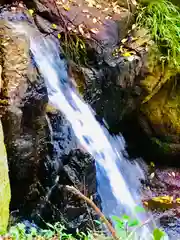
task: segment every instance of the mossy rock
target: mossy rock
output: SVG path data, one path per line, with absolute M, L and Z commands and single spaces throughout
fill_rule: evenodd
M 180 121 L 179 123 L 180 115 L 180 87 L 178 84 L 178 77 L 172 79 L 167 81 L 159 91 L 151 97 L 151 99 L 144 104 L 141 105 L 140 113 L 139 120 L 140 118 L 140 123 L 145 122 L 142 126 L 144 130 L 149 136 L 152 141 L 153 145 L 156 145 L 158 151 L 164 154 L 175 154 L 180 152 Z
M 5 233 L 7 228 L 9 216 L 9 211 L 10 195 L 10 187 L 8 171 L 8 167 L 6 151 L 4 143 L 4 139 L 2 127 L 1 122 L 0 123 L 0 235 Z

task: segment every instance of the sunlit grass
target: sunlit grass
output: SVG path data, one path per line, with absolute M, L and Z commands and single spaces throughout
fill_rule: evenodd
M 154 41 L 156 42 L 161 53 L 164 61 L 168 62 L 168 64 L 174 66 L 179 69 L 180 67 L 180 11 L 178 7 L 168 0 L 141 0 L 142 6 L 138 9 L 137 24 L 140 27 L 144 27 L 148 29 Z

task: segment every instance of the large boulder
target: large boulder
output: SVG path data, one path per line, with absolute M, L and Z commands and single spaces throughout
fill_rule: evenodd
M 179 118 L 180 114 L 179 109 L 179 93 L 180 91 L 178 81 L 179 77 L 178 70 L 169 66 L 163 66 L 159 60 L 160 56 L 158 52 L 152 49 L 149 52 L 146 62 L 141 70 L 143 78 L 140 82 L 140 86 L 142 90 L 141 99 L 141 103 L 137 112 L 138 122 L 142 130 L 146 136 L 149 140 L 149 144 L 154 151 L 154 156 L 162 158 L 167 158 L 178 157 L 180 152 L 180 133 Z M 149 155 L 153 156 L 153 152 Z
M 180 128 L 179 121 L 180 113 L 179 109 L 180 103 L 179 99 L 180 89 L 178 82 L 178 75 L 168 81 L 151 99 L 141 106 L 139 117 L 139 121 L 144 131 L 148 136 L 156 147 L 159 152 L 163 155 L 171 157 L 180 155 Z
M 68 155 L 64 155 L 61 159 L 63 165 L 61 169 L 59 170 L 58 175 L 56 182 L 50 189 L 48 195 L 43 198 L 41 198 L 41 202 L 38 209 L 34 210 L 32 217 L 37 224 L 41 225 L 48 222 L 50 218 L 52 223 L 61 222 L 67 229 L 73 233 L 75 233 L 77 228 L 85 232 L 88 229 L 93 229 L 96 224 L 93 221 L 98 218 L 97 214 L 90 208 L 84 200 L 80 198 L 72 192 L 70 192 L 66 189 L 66 185 L 72 185 L 74 186 L 85 195 L 90 198 L 100 207 L 100 199 L 97 193 L 96 184 L 96 177 L 95 162 L 89 154 L 83 152 L 79 149 L 71 151 Z
M 39 75 L 36 69 L 33 67 L 29 53 L 29 45 L 27 39 L 23 36 L 16 36 L 7 22 L 1 21 L 0 29 L 1 39 L 1 57 L 3 81 L 2 88 L 2 102 L 6 100 L 7 106 L 2 109 L 2 120 L 4 132 L 5 142 L 7 150 L 10 172 L 10 176 L 12 192 L 12 196 L 11 205 L 12 209 L 19 209 L 30 202 L 29 199 L 34 200 L 38 198 L 38 193 L 36 189 L 40 180 L 45 173 L 40 167 L 42 163 L 46 161 L 46 157 L 48 154 L 47 142 L 48 142 L 49 131 L 45 113 L 45 109 L 48 99 L 46 88 L 43 80 Z
M 7 21 L 1 20 L 0 28 L 1 42 L 0 40 L 1 54 L 2 76 L 1 111 L 4 134 L 10 172 L 10 178 L 12 195 L 11 204 L 11 210 L 15 216 L 33 220 L 37 223 L 43 225 L 44 223 L 43 219 L 47 222 L 55 222 L 60 221 L 65 224 L 68 229 L 74 231 L 77 227 L 85 229 L 89 228 L 90 216 L 96 220 L 96 214 L 92 211 L 80 200 L 74 195 L 65 191 L 63 186 L 67 184 L 75 186 L 82 191 L 86 185 L 86 190 L 85 194 L 90 197 L 95 196 L 97 192 L 96 185 L 96 172 L 94 160 L 87 154 L 77 149 L 82 148 L 77 142 L 70 125 L 61 113 L 48 106 L 48 99 L 47 90 L 43 79 L 38 70 L 30 53 L 29 42 L 23 34 L 16 34 L 13 30 L 11 26 Z M 12 17 L 13 21 L 20 20 L 28 21 L 20 9 L 18 12 L 12 13 Z M 3 12 L 2 16 L 10 16 Z

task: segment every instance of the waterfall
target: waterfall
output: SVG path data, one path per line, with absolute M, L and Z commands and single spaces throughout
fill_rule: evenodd
M 90 153 L 94 157 L 96 165 L 97 175 L 98 191 L 101 197 L 103 212 L 110 217 L 113 215 L 119 215 L 123 213 L 138 217 L 142 222 L 147 217 L 146 214 L 137 215 L 134 210 L 136 205 L 141 205 L 139 194 L 140 184 L 139 178 L 144 178 L 143 172 L 137 162 L 132 163 L 126 160 L 122 153 L 125 148 L 125 142 L 122 136 L 111 136 L 107 130 L 97 122 L 94 111 L 83 100 L 76 91 L 70 84 L 67 72 L 66 61 L 60 57 L 58 45 L 55 40 L 50 37 L 45 37 L 38 32 L 37 30 L 27 23 L 10 23 L 16 33 L 26 35 L 30 43 L 30 48 L 34 61 L 45 81 L 48 90 L 49 102 L 62 112 L 70 123 L 75 134 L 80 143 L 86 151 Z M 148 228 L 144 228 L 144 236 L 141 232 L 141 239 L 149 240 L 150 234 L 147 238 Z

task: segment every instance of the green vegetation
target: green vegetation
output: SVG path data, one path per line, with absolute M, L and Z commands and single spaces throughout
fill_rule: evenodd
M 79 66 L 79 65 L 83 65 L 86 64 L 87 58 L 87 52 L 86 48 L 85 39 L 84 40 L 83 36 L 79 36 L 78 34 L 71 32 L 73 33 L 68 33 L 68 32 L 63 35 L 65 36 L 61 36 L 61 46 L 64 54 L 66 58 L 67 59 L 72 61 Z
M 175 67 L 179 72 L 180 66 L 180 11 L 178 7 L 168 0 L 141 0 L 142 5 L 138 9 L 137 21 L 137 25 L 141 28 L 147 28 L 149 31 L 153 39 L 156 43 L 162 55 L 161 59 L 173 68 Z
M 63 226 L 59 223 L 57 223 L 53 225 L 47 223 L 47 229 L 45 230 L 40 230 L 34 227 L 29 228 L 28 231 L 24 223 L 18 223 L 17 225 L 13 226 L 10 228 L 8 233 L 4 238 L 4 239 L 13 240 L 48 240 L 53 240 L 66 239 L 73 240 L 77 239 L 82 240 L 96 240 L 94 239 L 108 240 L 115 239 L 115 238 L 106 235 L 102 232 L 90 231 L 90 230 L 86 233 L 81 232 L 77 231 L 74 235 L 66 233 L 66 230 L 64 226 Z M 123 240 L 135 240 L 140 239 L 137 235 L 136 229 L 137 230 L 142 226 L 140 226 L 138 221 L 136 220 L 131 220 L 128 216 L 124 215 L 121 219 L 117 217 L 114 216 L 113 218 L 116 223 L 116 229 L 117 237 L 116 239 Z M 160 229 L 156 228 L 152 233 L 152 240 L 161 240 L 165 234 Z M 129 228 L 131 228 L 132 229 L 130 231 Z M 135 228 L 133 230 L 132 227 L 133 227 Z
M 115 227 L 114 234 L 112 230 L 111 232 L 112 236 L 108 236 L 102 231 L 98 231 L 100 232 L 90 230 L 85 233 L 81 232 L 77 229 L 76 234 L 72 235 L 73 234 L 68 234 L 65 228 L 61 223 L 57 223 L 53 225 L 46 222 L 47 228 L 46 230 L 38 229 L 32 225 L 32 227 L 26 227 L 24 223 L 19 223 L 15 225 L 10 227 L 8 233 L 4 236 L 4 240 L 33 240 L 57 240 L 61 239 L 61 240 L 65 239 L 74 240 L 78 239 L 79 240 L 114 240 L 112 239 L 119 240 L 140 240 L 140 239 L 137 233 L 140 230 L 152 220 L 150 218 L 142 224 L 135 218 L 131 218 L 126 215 L 124 215 L 120 218 L 112 215 L 112 219 L 115 223 Z M 152 231 L 151 238 L 153 240 L 162 240 L 165 234 L 161 229 L 156 228 Z M 134 209 L 136 213 L 141 213 L 145 212 L 144 208 L 138 206 Z M 106 223 L 101 218 L 101 222 L 95 220 L 94 222 L 99 225 L 100 230 L 103 223 L 104 227 Z M 112 225 L 112 229 L 114 229 L 113 227 Z

